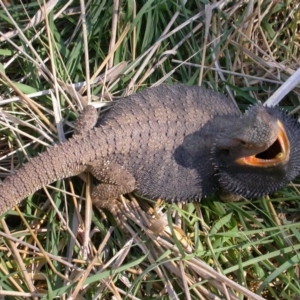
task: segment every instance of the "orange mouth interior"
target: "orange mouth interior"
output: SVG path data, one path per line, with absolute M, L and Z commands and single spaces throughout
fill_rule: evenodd
M 285 162 L 289 159 L 290 147 L 289 141 L 283 126 L 281 122 L 277 121 L 278 126 L 279 130 L 277 138 L 273 144 L 269 148 L 262 152 L 255 155 L 240 158 L 236 160 L 237 164 L 246 165 L 257 167 L 268 167 L 277 165 Z

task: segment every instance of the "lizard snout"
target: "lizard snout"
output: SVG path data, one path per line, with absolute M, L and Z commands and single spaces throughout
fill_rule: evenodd
M 277 136 L 275 140 L 268 148 L 263 151 L 253 155 L 242 157 L 237 159 L 235 162 L 241 165 L 245 165 L 257 167 L 266 167 L 275 166 L 281 164 L 283 164 L 288 161 L 289 157 L 290 149 L 290 144 L 286 133 L 283 124 L 277 119 L 278 132 Z

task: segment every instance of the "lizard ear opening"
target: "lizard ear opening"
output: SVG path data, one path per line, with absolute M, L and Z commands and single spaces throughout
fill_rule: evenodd
M 286 133 L 283 124 L 277 119 L 278 130 L 278 134 L 277 138 L 273 144 L 268 148 L 264 151 L 257 154 L 237 159 L 236 162 L 241 165 L 245 165 L 257 167 L 266 167 L 275 166 L 287 162 L 289 158 L 290 148 L 290 144 Z

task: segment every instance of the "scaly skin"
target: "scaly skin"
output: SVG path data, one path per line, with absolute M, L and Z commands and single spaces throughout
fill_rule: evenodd
M 300 144 L 296 137 L 300 132 L 299 126 L 294 121 L 275 109 L 266 109 L 258 105 L 242 116 L 234 104 L 223 95 L 197 87 L 190 87 L 181 85 L 169 86 L 163 85 L 117 101 L 114 107 L 94 126 L 97 114 L 92 107 L 87 107 L 85 113 L 79 118 L 74 137 L 65 143 L 54 147 L 32 159 L 13 175 L 6 178 L 0 186 L 0 213 L 3 213 L 40 188 L 59 179 L 77 175 L 88 170 L 99 180 L 99 184 L 93 188 L 92 199 L 95 205 L 100 208 L 107 208 L 115 214 L 120 205 L 115 199 L 120 195 L 134 191 L 153 199 L 161 198 L 170 201 L 186 201 L 199 200 L 203 197 L 212 193 L 221 186 L 228 192 L 238 193 L 243 196 L 256 197 L 272 192 L 284 185 L 299 173 L 299 164 L 296 158 L 299 154 Z M 255 155 L 272 147 L 279 135 L 279 121 L 283 124 L 285 137 L 288 142 L 288 155 L 286 159 L 277 162 L 277 157 L 281 157 L 281 144 L 274 150 L 261 156 L 275 155 L 272 165 L 268 165 L 269 157 L 263 158 L 264 166 L 244 166 L 241 162 L 256 161 Z M 269 177 L 256 189 L 256 175 L 261 179 L 262 175 Z M 245 182 L 239 178 L 247 178 Z M 275 183 L 267 183 L 274 179 Z

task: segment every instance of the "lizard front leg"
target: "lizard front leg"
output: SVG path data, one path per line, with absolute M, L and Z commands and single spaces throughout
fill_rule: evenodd
M 89 165 L 87 170 L 97 179 L 101 182 L 94 186 L 91 195 L 93 204 L 100 209 L 106 209 L 110 211 L 115 219 L 117 223 L 120 227 L 123 227 L 123 223 L 126 218 L 123 212 L 125 208 L 123 204 L 118 200 L 118 196 L 132 192 L 135 188 L 136 183 L 134 178 L 128 171 L 118 164 L 114 162 L 105 163 L 101 162 L 95 162 L 91 165 Z

